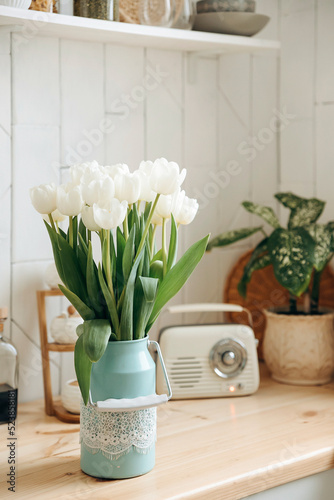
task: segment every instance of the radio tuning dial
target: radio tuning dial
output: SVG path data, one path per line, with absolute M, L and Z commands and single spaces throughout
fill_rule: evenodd
M 222 360 L 223 364 L 227 366 L 231 366 L 235 363 L 235 359 L 236 357 L 234 352 L 232 351 L 226 351 L 226 352 L 222 354 Z
M 216 343 L 212 348 L 209 357 L 210 366 L 218 377 L 227 379 L 235 377 L 242 372 L 246 365 L 247 359 L 247 351 L 245 346 L 241 341 L 229 338 L 225 338 Z

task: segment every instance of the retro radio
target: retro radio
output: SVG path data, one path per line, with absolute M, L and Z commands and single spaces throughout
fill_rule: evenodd
M 163 329 L 159 335 L 159 342 L 171 384 L 173 399 L 239 396 L 253 394 L 259 387 L 259 370 L 257 352 L 257 344 L 252 327 L 252 320 L 250 312 L 239 305 L 227 304 L 211 304 L 194 304 L 169 307 L 166 312 L 170 313 L 215 312 L 243 312 L 248 315 L 249 326 L 241 324 L 227 324 L 223 323 L 176 326 L 170 326 Z M 162 393 L 166 390 L 164 378 L 161 367 L 157 368 L 157 392 Z

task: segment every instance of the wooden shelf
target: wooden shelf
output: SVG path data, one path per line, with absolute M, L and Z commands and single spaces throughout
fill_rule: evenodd
M 51 343 L 47 343 L 47 348 L 49 351 L 58 352 L 73 352 L 75 347 L 75 344 L 65 344 Z
M 161 49 L 192 52 L 229 53 L 240 53 L 277 52 L 280 48 L 280 42 L 248 37 L 228 35 L 164 28 L 91 19 L 87 18 L 46 13 L 0 6 L 0 31 L 14 31 L 18 31 L 17 35 L 26 36 L 28 40 L 33 30 L 34 36 L 49 36 L 74 40 L 109 43 L 133 46 L 138 46 Z
M 76 344 L 59 344 L 52 342 L 48 342 L 47 333 L 47 326 L 45 304 L 45 297 L 60 296 L 64 294 L 58 289 L 53 290 L 44 290 L 36 292 L 38 309 L 40 336 L 43 372 L 44 394 L 45 404 L 45 410 L 46 414 L 51 416 L 54 415 L 60 420 L 64 422 L 74 423 L 78 423 L 80 419 L 80 415 L 69 413 L 62 405 L 60 401 L 54 401 L 52 391 L 49 351 L 62 352 L 73 352 Z

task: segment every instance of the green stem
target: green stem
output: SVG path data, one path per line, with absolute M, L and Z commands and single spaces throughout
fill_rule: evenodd
M 163 277 L 165 277 L 167 270 L 167 258 L 166 239 L 166 220 L 164 217 L 162 220 L 162 250 L 163 270 Z
M 112 277 L 111 267 L 110 252 L 110 231 L 108 230 L 103 230 L 104 234 L 104 238 L 106 242 L 107 252 L 106 251 L 107 255 L 106 263 L 107 269 L 105 270 L 108 288 L 109 288 L 112 298 L 113 301 L 116 305 L 116 303 L 113 286 Z M 114 325 L 116 337 L 117 337 L 117 340 L 120 340 L 119 331 L 119 323 L 118 325 Z
M 88 230 L 88 241 L 91 241 L 91 230 Z
M 71 216 L 69 216 L 69 243 L 72 248 L 73 248 L 73 217 Z
M 155 238 L 157 227 L 157 225 L 155 224 L 152 232 L 152 236 L 150 244 L 150 259 L 151 261 L 154 255 L 155 239 Z
M 55 232 L 57 232 L 53 218 L 52 213 L 50 213 L 49 215 L 48 213 L 49 220 L 52 227 Z
M 157 194 L 153 204 L 150 211 L 142 237 L 136 254 L 134 261 L 136 260 L 144 246 L 146 237 L 149 230 L 150 224 L 156 207 L 160 197 L 160 194 Z
M 123 228 L 125 240 L 127 240 L 129 235 L 128 226 L 128 217 L 129 209 L 127 213 L 127 214 L 123 222 Z
M 262 228 L 261 227 L 261 231 L 266 238 L 268 237 L 268 236 L 264 229 Z
M 320 283 L 323 270 L 319 271 L 314 270 L 314 273 L 313 278 L 313 282 L 311 294 L 311 314 L 314 313 L 318 312 L 319 301 Z

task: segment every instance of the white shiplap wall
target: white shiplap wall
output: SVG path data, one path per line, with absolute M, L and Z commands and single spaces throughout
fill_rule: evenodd
M 27 187 L 51 180 L 58 181 L 62 176 L 62 166 L 72 162 L 95 159 L 102 163 L 125 162 L 135 168 L 141 159 L 162 156 L 175 160 L 188 169 L 187 192 L 200 200 L 201 209 L 195 223 L 184 229 L 180 244 L 183 249 L 208 232 L 215 233 L 252 222 L 252 218 L 239 207 L 244 198 L 273 205 L 272 194 L 279 189 L 293 189 L 302 195 L 318 195 L 328 200 L 327 218 L 334 217 L 334 202 L 331 197 L 332 163 L 334 155 L 332 132 L 334 124 L 334 72 L 332 63 L 334 6 L 330 0 L 257 0 L 257 11 L 270 14 L 272 20 L 259 36 L 282 40 L 282 57 L 238 55 L 199 59 L 195 68 L 196 78 L 191 82 L 188 77 L 188 56 L 183 53 L 32 37 L 29 42 L 11 50 L 10 35 L 0 35 L 0 167 L 1 171 L 0 200 L 0 305 L 10 305 L 11 321 L 5 328 L 19 349 L 21 370 L 20 397 L 22 401 L 43 396 L 35 290 L 44 287 L 43 274 L 51 258 L 50 245 L 41 221 L 30 205 Z M 234 248 L 207 254 L 177 301 L 220 301 L 225 278 L 236 259 L 250 244 L 239 244 Z M 72 356 L 55 354 L 52 359 L 52 375 L 55 392 L 74 374 Z M 284 108 L 295 116 L 279 135 L 270 131 L 277 121 L 277 111 Z M 61 299 L 48 299 L 49 321 L 61 308 Z M 203 315 L 191 321 L 210 319 Z M 98 131 L 102 124 L 106 128 L 104 134 Z

